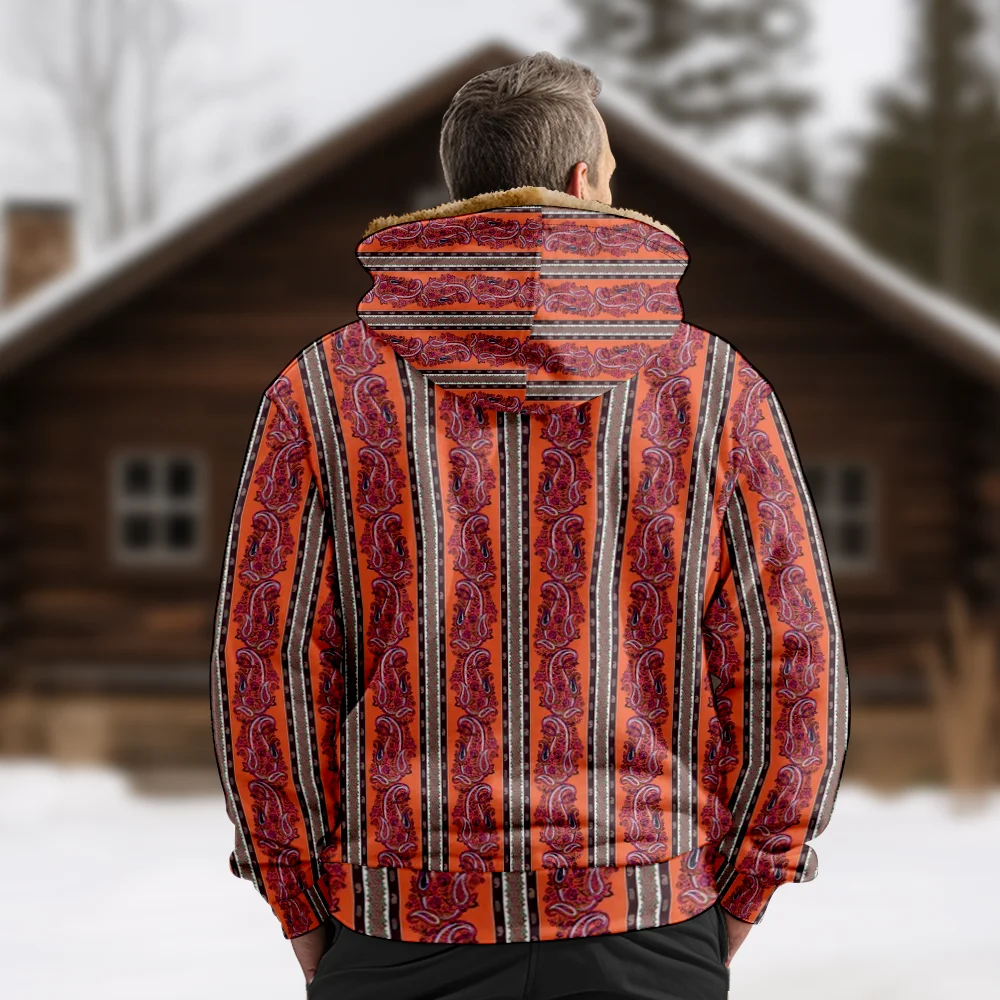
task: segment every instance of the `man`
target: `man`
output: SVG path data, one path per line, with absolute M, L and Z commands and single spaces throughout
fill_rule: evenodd
M 733 345 L 685 321 L 676 287 L 689 259 L 678 236 L 657 220 L 612 205 L 613 155 L 595 101 L 601 84 L 586 67 L 542 53 L 472 79 L 457 92 L 443 120 L 440 155 L 453 203 L 372 222 L 357 251 L 374 284 L 358 305 L 358 319 L 304 348 L 264 392 L 237 495 L 218 607 L 211 704 L 219 769 L 237 839 L 229 866 L 267 898 L 300 960 L 311 997 L 405 997 L 727 996 L 730 962 L 778 886 L 816 877 L 816 853 L 806 842 L 827 827 L 842 772 L 848 732 L 848 683 L 834 590 L 817 519 L 783 410 L 770 384 Z

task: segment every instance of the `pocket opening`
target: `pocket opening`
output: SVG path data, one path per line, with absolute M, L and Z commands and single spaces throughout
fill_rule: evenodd
M 718 912 L 718 917 L 720 925 L 720 939 L 722 950 L 722 961 L 725 966 L 728 961 L 729 957 L 729 946 L 728 927 L 725 918 L 725 911 L 718 901 L 714 904 Z

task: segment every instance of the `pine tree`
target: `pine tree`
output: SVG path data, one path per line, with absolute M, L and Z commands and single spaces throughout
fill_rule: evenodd
M 777 72 L 787 57 L 798 54 L 812 24 L 804 0 L 738 0 L 731 2 L 688 0 L 572 0 L 582 14 L 582 29 L 568 45 L 573 56 L 592 60 L 602 74 L 647 101 L 655 116 L 709 140 L 747 119 L 768 116 L 779 124 L 785 136 L 766 163 L 744 163 L 802 197 L 814 197 L 815 169 L 798 127 L 804 115 L 813 108 L 815 98 L 808 90 L 781 80 Z
M 1000 282 L 996 281 L 1000 259 L 1000 115 L 996 80 L 982 53 L 986 27 L 976 0 L 916 0 L 918 46 L 907 82 L 878 91 L 876 97 L 879 125 L 875 134 L 861 141 L 862 164 L 848 191 L 845 223 L 870 245 L 921 278 L 995 316 L 1000 316 Z

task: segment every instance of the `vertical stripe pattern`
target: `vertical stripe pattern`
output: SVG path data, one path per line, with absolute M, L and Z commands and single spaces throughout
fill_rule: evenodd
M 308 932 L 330 916 L 369 936 L 444 943 L 504 943 L 613 933 L 685 921 L 718 901 L 741 920 L 758 921 L 777 886 L 816 877 L 814 839 L 830 820 L 846 752 L 849 702 L 843 642 L 822 534 L 784 411 L 770 385 L 730 343 L 684 320 L 675 288 L 688 260 L 682 244 L 663 227 L 614 213 L 542 203 L 406 221 L 366 236 L 357 252 L 374 279 L 355 320 L 300 351 L 264 393 L 249 441 L 230 524 L 215 622 L 210 693 L 215 751 L 235 840 L 229 867 L 267 899 L 288 938 Z

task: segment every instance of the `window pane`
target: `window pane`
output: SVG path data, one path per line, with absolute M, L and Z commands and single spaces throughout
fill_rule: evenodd
M 845 520 L 840 526 L 840 538 L 841 552 L 848 556 L 863 556 L 868 550 L 868 534 L 867 527 L 864 523 L 859 521 Z
M 136 514 L 125 516 L 122 521 L 122 535 L 124 545 L 130 549 L 147 549 L 153 543 L 154 531 L 153 520 L 147 515 Z
M 170 496 L 190 496 L 194 491 L 194 470 L 193 465 L 189 460 L 179 459 L 168 462 L 167 470 L 167 491 Z
M 867 494 L 867 487 L 865 471 L 861 466 L 847 466 L 841 471 L 840 486 L 841 501 L 845 505 L 859 505 L 865 502 Z
M 826 493 L 826 478 L 825 474 L 826 470 L 821 465 L 809 465 L 807 464 L 802 467 L 807 480 L 807 484 L 817 507 L 824 502 Z
M 153 481 L 153 471 L 151 462 L 147 459 L 141 458 L 134 458 L 126 461 L 124 465 L 124 489 L 127 494 L 138 495 L 148 494 L 152 491 Z
M 166 539 L 168 547 L 172 549 L 190 549 L 194 543 L 195 528 L 194 520 L 190 515 L 180 514 L 166 517 Z

